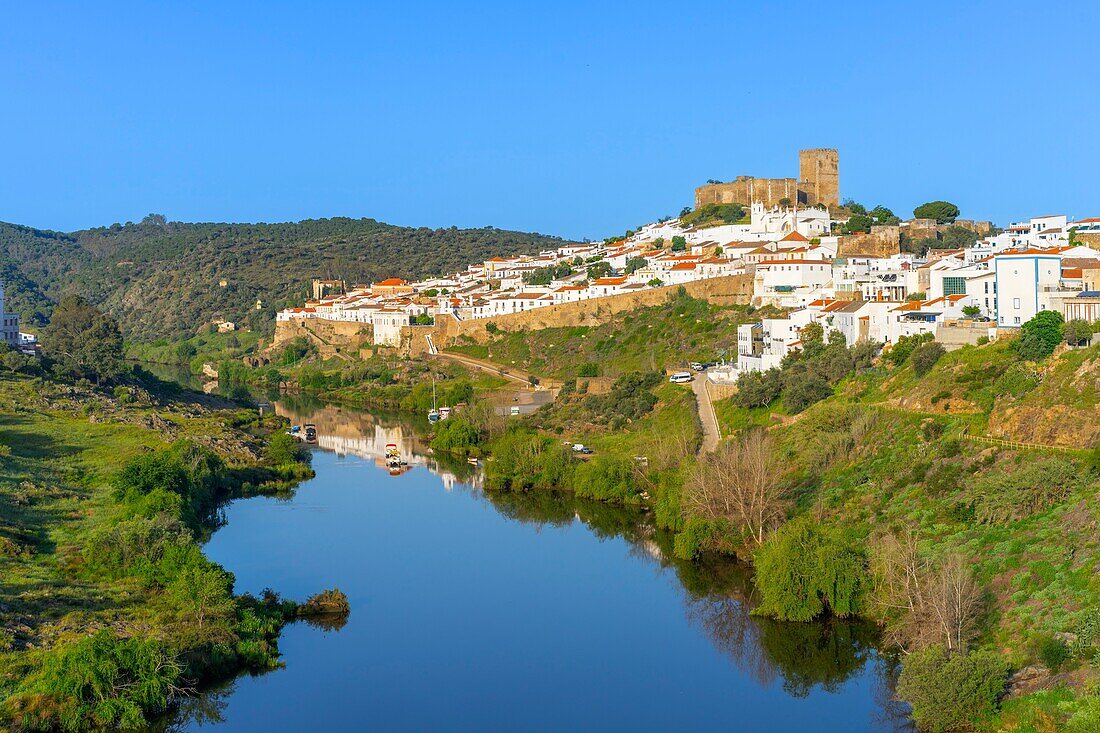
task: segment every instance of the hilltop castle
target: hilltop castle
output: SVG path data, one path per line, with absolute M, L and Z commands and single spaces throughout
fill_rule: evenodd
M 816 148 L 799 150 L 800 179 L 788 178 L 771 179 L 748 176 L 739 176 L 732 182 L 706 184 L 695 189 L 695 205 L 697 209 L 708 204 L 721 204 L 738 203 L 746 206 L 759 202 L 770 208 L 785 203 L 795 203 L 811 206 L 819 203 L 832 207 L 839 206 L 839 158 L 837 149 Z

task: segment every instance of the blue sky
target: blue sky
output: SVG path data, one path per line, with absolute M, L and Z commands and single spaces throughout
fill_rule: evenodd
M 796 176 L 798 147 L 835 147 L 840 149 L 842 196 L 908 214 L 916 204 L 939 197 L 953 200 L 966 216 L 1000 221 L 1047 212 L 1099 217 L 1100 63 L 1089 40 L 1100 19 L 1095 2 L 751 3 L 651 3 L 223 2 L 181 3 L 4 3 L 0 17 L 0 220 L 65 230 L 139 219 L 151 211 L 184 221 L 281 221 L 324 216 L 367 216 L 403 225 L 517 228 L 576 237 L 604 237 L 689 205 L 694 185 L 737 175 Z

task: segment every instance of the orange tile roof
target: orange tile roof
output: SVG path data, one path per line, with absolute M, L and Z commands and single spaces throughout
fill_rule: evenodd
M 792 230 L 791 232 L 784 237 L 781 241 L 798 241 L 807 242 L 809 241 L 806 237 L 802 235 L 796 230 Z
M 600 278 L 593 281 L 593 285 L 620 285 L 625 283 L 627 279 L 626 277 L 609 277 L 605 278 Z
M 405 280 L 398 278 L 389 278 L 375 284 L 378 286 L 398 286 L 407 284 Z

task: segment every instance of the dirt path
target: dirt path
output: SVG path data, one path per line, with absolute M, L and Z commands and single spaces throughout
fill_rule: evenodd
M 712 401 L 707 385 L 707 379 L 705 373 L 698 373 L 692 383 L 692 389 L 695 394 L 700 420 L 703 430 L 703 441 L 700 449 L 701 453 L 713 452 L 717 447 L 721 438 L 721 433 Z
M 443 358 L 499 376 L 511 381 L 533 388 L 536 386 L 525 377 L 510 373 L 501 366 L 462 355 L 437 351 L 433 356 Z

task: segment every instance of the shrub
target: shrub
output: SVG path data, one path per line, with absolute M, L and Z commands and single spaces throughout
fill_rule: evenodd
M 466 452 L 475 447 L 481 442 L 481 433 L 477 426 L 460 414 L 435 424 L 435 435 L 431 442 L 431 448 L 437 451 Z
M 157 640 L 135 638 L 120 639 L 107 629 L 54 649 L 45 656 L 40 670 L 21 684 L 16 694 L 7 704 L 20 726 L 29 729 L 60 729 L 68 731 L 107 728 L 133 729 L 145 725 L 146 714 L 163 711 L 167 706 L 170 694 L 181 673 L 181 667 Z
M 1010 665 L 994 652 L 986 650 L 963 654 L 950 655 L 942 646 L 936 645 L 914 652 L 904 659 L 897 689 L 897 696 L 911 704 L 913 719 L 921 729 L 938 733 L 969 727 L 986 718 L 996 710 L 998 698 L 1003 690 Z
M 761 595 L 761 604 L 753 612 L 782 620 L 809 621 L 827 612 L 842 617 L 852 616 L 859 612 L 867 584 L 866 559 L 864 552 L 835 529 L 824 528 L 810 516 L 802 516 L 781 527 L 757 550 L 755 583 Z
M 884 358 L 893 365 L 899 366 L 907 361 L 913 351 L 916 347 L 933 339 L 933 334 L 915 334 L 911 336 L 901 336 L 885 354 Z
M 1013 471 L 988 475 L 976 482 L 969 494 L 976 518 L 980 522 L 991 524 L 1003 524 L 1023 518 L 1061 502 L 1084 484 L 1084 478 L 1074 463 L 1064 458 L 1056 457 L 1042 459 L 1028 463 Z
M 922 376 L 928 373 L 932 368 L 946 352 L 944 345 L 934 342 L 922 343 L 914 348 L 910 356 L 910 360 L 913 366 L 914 371 L 917 376 Z
M 598 377 L 600 373 L 599 365 L 593 362 L 586 362 L 581 364 L 577 372 L 577 377 Z
M 523 428 L 515 428 L 508 431 L 492 444 L 492 459 L 488 462 L 485 472 L 485 487 L 489 490 L 515 491 L 563 489 L 571 485 L 576 462 L 570 450 L 555 439 L 540 435 Z
M 488 333 L 493 334 L 499 333 L 500 329 L 495 323 L 490 321 L 485 324 L 485 329 Z
M 573 487 L 575 494 L 579 497 L 607 501 L 627 502 L 636 500 L 638 495 L 634 473 L 634 462 L 626 458 L 598 455 L 594 459 L 582 463 L 576 468 Z
M 1020 357 L 1029 360 L 1038 360 L 1049 356 L 1063 340 L 1063 328 L 1064 320 L 1061 314 L 1055 311 L 1041 311 L 1021 327 L 1021 335 L 1013 344 L 1013 348 Z
M 796 414 L 832 395 L 832 389 L 824 377 L 805 369 L 790 369 L 783 374 L 783 403 L 789 412 Z
M 1074 346 L 1081 346 L 1087 344 L 1092 335 L 1092 326 L 1087 322 L 1080 319 L 1076 319 L 1065 323 L 1063 329 L 1065 342 L 1069 345 Z
M 778 369 L 773 368 L 766 371 L 758 372 L 747 372 L 738 377 L 737 384 L 738 392 L 732 397 L 735 404 L 748 408 L 769 406 L 779 395 L 782 389 L 781 374 Z
M 284 432 L 277 432 L 270 436 L 267 443 L 264 447 L 264 457 L 267 463 L 273 466 L 282 466 L 297 463 L 311 463 L 311 452 L 301 444 L 292 436 Z

